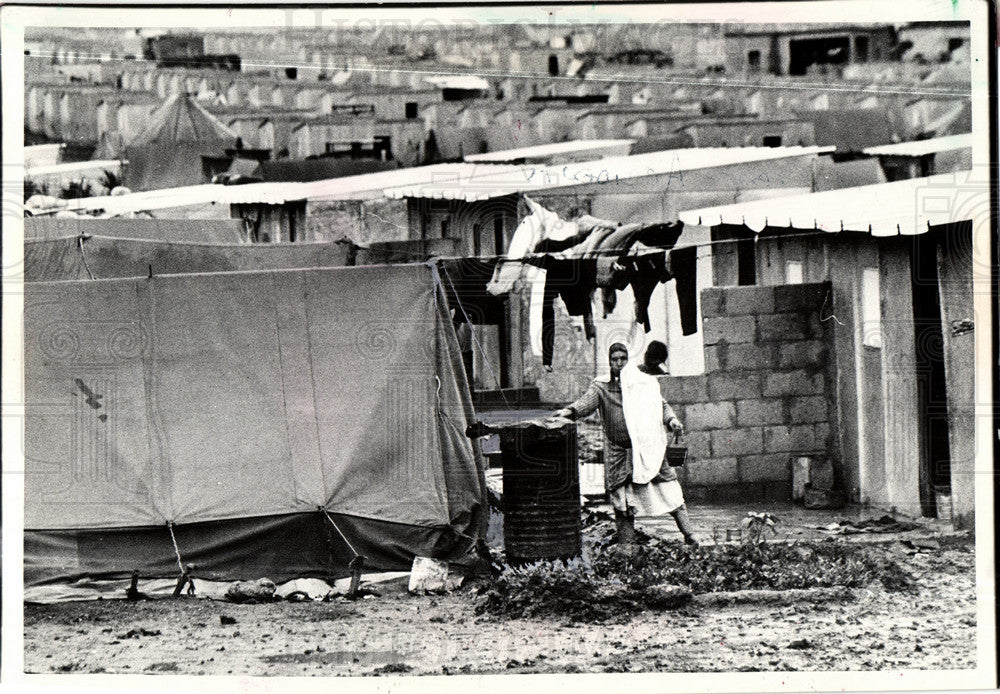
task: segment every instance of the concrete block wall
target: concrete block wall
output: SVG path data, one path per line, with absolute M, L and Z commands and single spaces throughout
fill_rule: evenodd
M 686 496 L 691 500 L 744 501 L 788 500 L 791 492 L 791 458 L 801 455 L 831 456 L 831 418 L 836 406 L 831 368 L 833 353 L 832 332 L 820 314 L 829 296 L 829 283 L 775 286 L 740 286 L 708 288 L 701 293 L 706 366 L 705 375 L 660 378 L 663 395 L 685 423 L 689 460 L 680 473 Z

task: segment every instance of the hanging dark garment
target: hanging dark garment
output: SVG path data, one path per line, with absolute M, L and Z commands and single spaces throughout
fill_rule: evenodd
M 494 296 L 486 290 L 486 286 L 492 278 L 497 259 L 485 260 L 471 258 L 439 260 L 443 276 L 442 280 L 450 307 L 456 311 L 456 320 L 466 321 L 462 311 L 468 316 L 468 321 L 477 325 L 500 325 L 505 319 L 505 307 L 503 298 Z
M 541 336 L 543 365 L 551 367 L 554 347 L 555 325 L 554 301 L 557 295 L 563 300 L 568 314 L 572 316 L 582 316 L 587 340 L 595 339 L 596 332 L 591 309 L 593 292 L 596 286 L 596 258 L 555 258 L 549 255 L 533 258 L 526 258 L 525 262 L 546 269 L 545 291 L 543 295 Z
M 579 232 L 565 239 L 557 240 L 546 238 L 541 239 L 530 252 L 534 253 L 554 253 L 566 250 L 583 243 L 589 237 L 593 230 L 588 228 L 588 230 Z
M 637 323 L 642 324 L 646 333 L 650 332 L 651 326 L 648 311 L 648 307 L 652 292 L 659 283 L 669 280 L 670 276 L 667 266 L 665 253 L 659 252 L 636 256 L 628 261 L 627 272 L 634 296 L 635 304 L 635 318 Z
M 673 248 L 682 232 L 684 227 L 683 223 L 679 221 L 674 223 L 658 223 L 645 226 L 638 230 L 634 237 L 634 242 L 638 242 L 647 246 L 666 249 Z
M 698 329 L 697 304 L 697 247 L 692 246 L 670 251 L 669 256 L 669 269 L 675 281 L 675 290 L 680 311 L 682 334 L 686 336 L 696 333 Z

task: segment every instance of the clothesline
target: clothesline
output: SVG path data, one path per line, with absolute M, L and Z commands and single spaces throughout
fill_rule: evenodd
M 569 255 L 561 253 L 529 253 L 518 259 L 510 259 L 504 254 L 483 255 L 469 256 L 464 255 L 452 256 L 437 255 L 432 257 L 446 261 L 463 260 L 471 257 L 484 262 L 507 260 L 514 262 L 520 262 L 528 258 L 542 258 L 553 255 L 567 259 L 582 258 L 582 255 Z M 719 247 L 749 241 L 757 242 L 759 235 L 755 234 L 753 238 L 737 239 L 721 239 L 691 244 L 676 245 L 669 250 L 679 250 L 693 248 Z M 785 234 L 781 236 L 781 240 L 811 237 L 828 236 L 832 233 L 819 230 Z M 666 249 L 644 249 L 638 252 L 634 252 L 630 249 L 623 254 L 627 257 L 639 257 L 664 253 Z M 587 257 L 612 256 L 620 256 L 624 253 L 618 251 L 596 249 L 587 253 Z M 389 250 L 384 253 L 388 256 L 396 255 L 407 258 L 412 257 L 413 252 Z M 357 249 L 370 250 L 370 247 L 364 246 L 351 242 Z M 375 249 L 381 251 L 384 249 Z

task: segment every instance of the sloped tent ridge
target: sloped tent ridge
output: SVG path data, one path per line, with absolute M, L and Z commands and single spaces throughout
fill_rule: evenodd
M 187 94 L 175 94 L 151 114 L 149 124 L 131 140 L 125 143 L 122 155 L 129 163 L 125 170 L 125 185 L 135 191 L 181 186 L 206 181 L 207 177 L 202 164 L 202 156 L 222 156 L 226 149 L 235 148 L 237 134 Z
M 182 273 L 297 269 L 313 267 L 339 267 L 353 264 L 354 248 L 349 243 L 335 242 L 264 244 L 216 245 L 90 236 L 24 242 L 24 281 L 29 282 L 137 277 Z
M 485 531 L 485 485 L 481 452 L 463 433 L 474 417 L 459 350 L 434 267 L 414 265 L 167 276 L 141 279 L 26 284 L 25 569 L 25 585 L 81 578 L 125 578 L 135 569 L 148 578 L 177 575 L 177 559 L 168 523 L 184 561 L 197 564 L 197 575 L 213 580 L 344 576 L 353 553 L 321 510 L 327 511 L 349 542 L 375 570 L 407 570 L 415 554 L 459 561 Z
M 216 117 L 199 104 L 189 95 L 179 93 L 173 95 L 151 114 L 147 126 L 126 144 L 130 146 L 154 143 L 170 144 L 175 143 L 209 143 L 232 147 L 237 137 L 236 133 Z

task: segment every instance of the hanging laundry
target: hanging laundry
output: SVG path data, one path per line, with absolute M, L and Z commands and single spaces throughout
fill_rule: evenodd
M 680 311 L 682 334 L 686 336 L 696 333 L 698 329 L 697 298 L 697 247 L 692 246 L 669 251 L 669 270 L 675 281 L 675 290 Z
M 684 223 L 679 221 L 674 223 L 659 223 L 647 225 L 638 230 L 634 237 L 635 242 L 651 247 L 668 249 L 673 248 L 683 231 L 684 227 Z
M 592 230 L 581 231 L 567 238 L 558 240 L 546 238 L 541 239 L 532 249 L 531 253 L 557 253 L 567 251 L 567 256 L 577 246 L 585 242 L 592 233 Z
M 594 324 L 591 309 L 593 292 L 596 286 L 596 258 L 563 258 L 547 255 L 528 258 L 524 261 L 544 269 L 546 273 L 541 315 L 542 321 L 541 330 L 543 366 L 552 366 L 555 331 L 554 299 L 558 296 L 562 299 L 568 314 L 572 316 L 581 316 L 584 322 L 585 334 L 588 340 L 596 338 L 596 328 Z
M 666 254 L 662 251 L 645 253 L 629 258 L 626 268 L 626 273 L 633 291 L 635 307 L 635 318 L 637 323 L 643 326 L 646 333 L 650 332 L 651 326 L 648 311 L 649 302 L 654 289 L 659 283 L 668 281 L 671 277 L 667 267 Z
M 674 223 L 632 224 L 621 227 L 599 244 L 597 250 L 600 254 L 598 260 L 597 285 L 602 288 L 604 315 L 605 319 L 613 312 L 617 302 L 617 292 L 632 284 L 635 291 L 634 265 L 626 267 L 626 254 L 634 252 L 637 244 L 648 247 L 669 249 L 675 245 L 683 230 L 683 222 Z M 636 319 L 649 332 L 648 307 L 649 295 L 641 296 L 648 291 L 650 295 L 656 283 L 649 285 L 649 280 L 638 279 L 639 292 L 636 296 Z M 656 276 L 664 278 L 657 281 L 666 281 L 670 279 L 669 272 L 665 270 Z
M 504 259 L 499 262 L 487 287 L 488 291 L 494 296 L 509 293 L 517 280 L 521 279 L 523 264 L 520 260 L 536 246 L 541 239 L 562 240 L 578 234 L 578 229 L 575 224 L 563 220 L 555 213 L 548 210 L 525 195 L 524 199 L 530 211 L 517 227 L 509 245 Z

